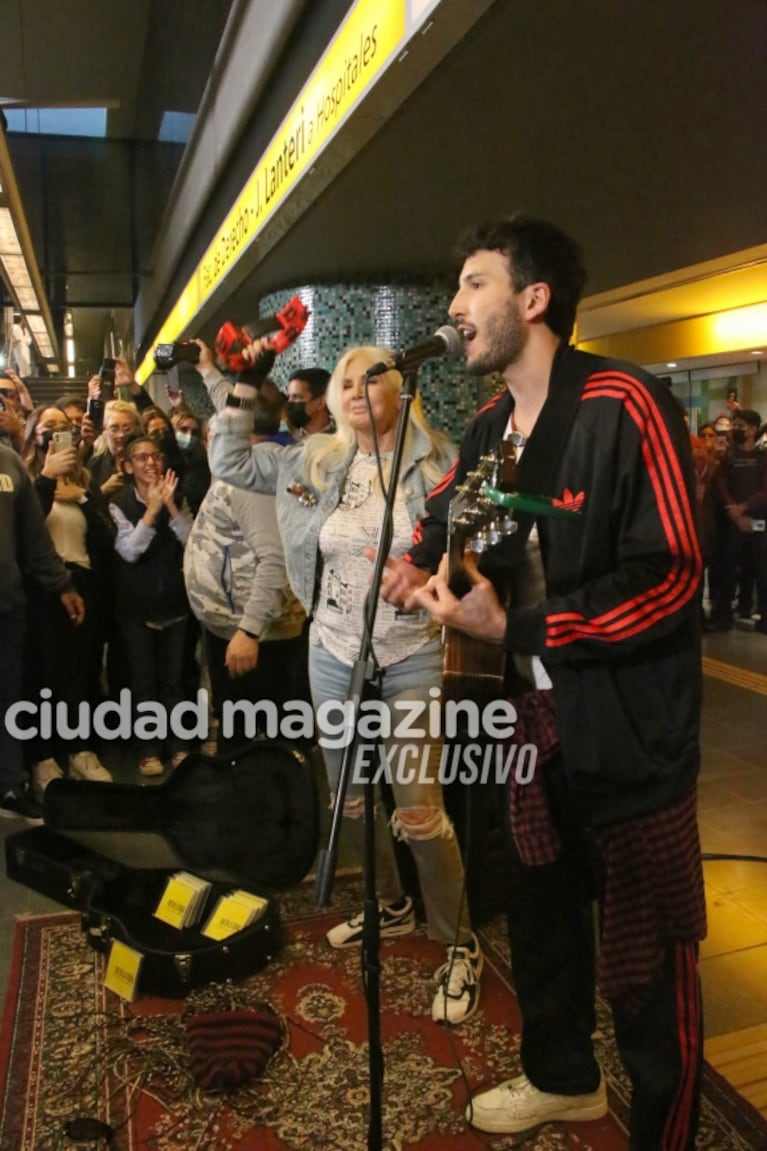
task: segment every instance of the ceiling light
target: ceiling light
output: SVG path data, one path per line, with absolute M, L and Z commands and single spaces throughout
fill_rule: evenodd
M 714 318 L 714 333 L 717 344 L 716 350 L 730 350 L 739 344 L 741 348 L 747 347 L 749 343 L 753 345 L 762 339 L 767 325 L 767 303 L 759 303 L 719 313 Z
M 39 356 L 44 360 L 55 359 L 58 354 L 52 319 L 14 172 L 4 130 L 0 124 L 0 274 L 7 284 L 16 306 L 24 316 Z
M 75 361 L 75 347 L 74 340 L 69 337 L 65 339 L 65 354 L 68 363 L 73 364 Z
M 53 357 L 54 353 L 53 349 L 44 319 L 39 313 L 28 313 L 24 313 L 27 325 L 36 343 L 41 354 L 47 359 Z
M 751 353 L 752 355 L 759 356 L 763 354 L 763 352 L 760 348 L 756 350 L 752 350 Z
M 21 255 L 21 246 L 9 207 L 0 207 L 0 255 Z
M 37 295 L 31 281 L 29 270 L 23 255 L 0 255 L 0 263 L 3 267 L 11 290 L 17 299 L 19 306 L 24 313 L 28 310 L 39 311 L 40 307 Z
M 678 366 L 676 362 L 667 362 L 666 367 L 672 369 L 677 367 Z

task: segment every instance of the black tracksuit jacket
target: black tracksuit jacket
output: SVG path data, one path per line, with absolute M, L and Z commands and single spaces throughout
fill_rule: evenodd
M 535 607 L 509 608 L 505 645 L 510 651 L 540 655 L 553 682 L 563 758 L 569 781 L 587 823 L 595 827 L 658 810 L 690 789 L 698 773 L 701 688 L 698 592 L 701 562 L 694 519 L 694 485 L 689 436 L 677 404 L 665 386 L 635 366 L 593 357 L 569 347 L 559 349 L 554 361 L 547 400 L 522 454 L 518 472 L 520 492 L 549 495 L 580 508 L 571 520 L 541 517 L 537 520 L 546 582 L 546 599 Z M 514 401 L 506 390 L 484 407 L 467 426 L 457 463 L 427 499 L 426 515 L 416 532 L 410 557 L 415 564 L 434 570 L 445 547 L 448 508 L 455 486 L 503 436 Z M 481 567 L 495 581 L 512 579 L 522 531 L 488 554 Z M 553 426 L 565 427 L 560 437 L 563 446 L 546 491 L 527 486 L 554 439 Z

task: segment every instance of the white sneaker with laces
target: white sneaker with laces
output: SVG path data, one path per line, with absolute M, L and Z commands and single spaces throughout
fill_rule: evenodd
M 587 1121 L 602 1118 L 607 1112 L 607 1097 L 603 1078 L 596 1092 L 579 1095 L 567 1095 L 548 1093 L 537 1089 L 524 1073 L 474 1097 L 466 1108 L 466 1118 L 473 1127 L 486 1132 L 511 1134 L 521 1132 L 551 1121 Z
M 415 929 L 416 923 L 411 898 L 404 896 L 398 902 L 390 904 L 379 903 L 379 932 L 382 939 L 397 937 L 411 934 Z M 337 925 L 326 933 L 326 939 L 329 945 L 335 949 L 358 946 L 362 944 L 364 912 L 360 912 L 344 922 Z
M 32 780 L 35 797 L 41 802 L 46 788 L 52 780 L 63 778 L 63 773 L 57 762 L 52 758 L 47 758 L 33 765 L 32 772 Z
M 101 763 L 95 753 L 88 751 L 83 751 L 69 756 L 68 771 L 70 778 L 104 782 L 113 782 L 113 777 L 106 767 Z
M 472 935 L 469 944 L 449 946 L 447 950 L 447 961 L 434 973 L 439 985 L 432 1004 L 432 1017 L 435 1022 L 456 1025 L 469 1018 L 477 1008 L 480 990 L 479 979 L 483 966 L 483 956 L 476 936 Z

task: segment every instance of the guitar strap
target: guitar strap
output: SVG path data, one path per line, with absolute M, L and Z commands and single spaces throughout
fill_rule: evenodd
M 579 351 L 566 344 L 558 349 L 552 367 L 548 396 L 517 464 L 517 487 L 520 492 L 548 497 L 556 496 L 555 485 L 562 456 L 574 424 L 577 410 L 586 381 L 604 362 L 603 358 Z M 530 532 L 536 519 L 533 513 L 517 512 L 515 517 L 519 525 L 518 530 L 499 547 L 504 565 L 514 566 L 523 555 Z

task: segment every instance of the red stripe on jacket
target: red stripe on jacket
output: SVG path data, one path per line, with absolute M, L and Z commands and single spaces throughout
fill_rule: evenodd
M 661 1151 L 685 1151 L 690 1144 L 695 1101 L 701 1060 L 702 1026 L 699 983 L 697 969 L 697 944 L 678 940 L 674 945 L 673 959 L 675 971 L 677 1014 L 677 1035 L 680 1060 L 680 1071 L 678 1087 L 670 1106 L 667 1120 L 662 1137 Z
M 655 492 L 657 508 L 672 557 L 670 570 L 662 582 L 590 621 L 576 611 L 547 616 L 547 647 L 563 646 L 582 638 L 599 638 L 607 642 L 619 642 L 646 629 L 691 599 L 697 589 L 701 568 L 701 561 L 690 503 L 687 497 L 682 469 L 670 435 L 647 388 L 633 377 L 621 373 L 610 372 L 593 375 L 583 392 L 583 400 L 608 397 L 620 400 L 639 429 L 644 432 L 642 451 L 649 478 Z

